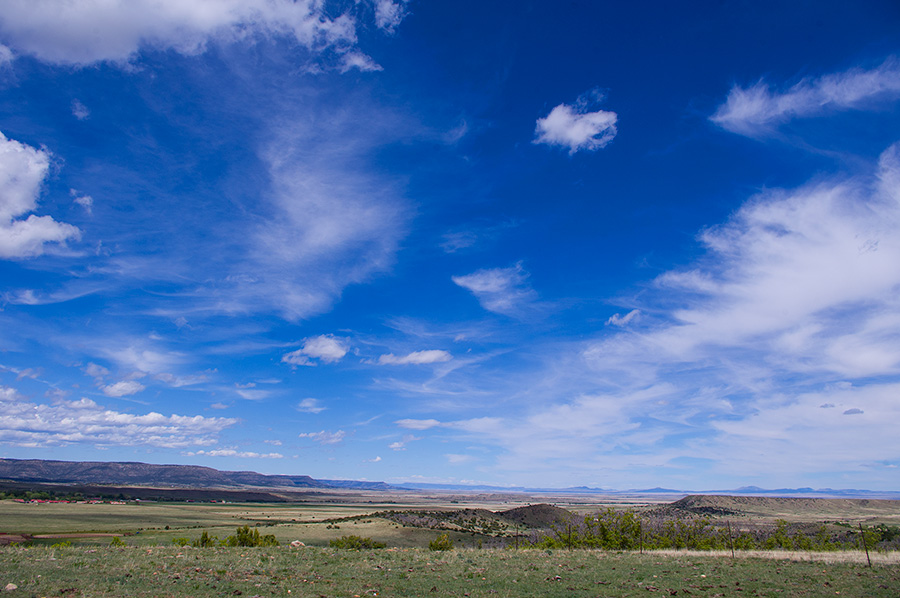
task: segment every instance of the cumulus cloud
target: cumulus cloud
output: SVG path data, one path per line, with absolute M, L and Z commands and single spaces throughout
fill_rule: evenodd
M 284 354 L 281 361 L 294 366 L 302 365 L 307 366 L 315 366 L 318 362 L 333 363 L 341 360 L 349 350 L 349 346 L 345 340 L 331 335 L 322 335 L 315 337 L 305 339 L 303 347 L 295 351 Z
M 297 436 L 300 438 L 307 438 L 323 445 L 328 445 L 337 444 L 343 441 L 346 436 L 346 432 L 342 430 L 338 430 L 334 432 L 330 432 L 323 430 L 322 431 L 313 433 L 302 433 Z
M 209 42 L 274 37 L 291 39 L 294 43 L 318 52 L 333 48 L 346 51 L 356 45 L 356 17 L 349 12 L 333 17 L 319 0 L 194 0 L 190 2 L 179 0 L 85 0 L 63 3 L 52 0 L 7 0 L 0 4 L 0 29 L 7 43 L 20 53 L 32 55 L 45 62 L 81 66 L 102 61 L 127 63 L 142 49 L 172 50 L 187 55 L 202 53 Z M 402 20 L 402 9 L 385 0 L 377 2 L 375 13 L 376 25 L 385 30 L 391 30 Z
M 297 406 L 298 411 L 306 413 L 318 414 L 327 409 L 323 406 L 322 406 L 319 400 L 314 398 L 307 398 L 300 401 Z
M 47 243 L 63 243 L 70 239 L 80 239 L 80 230 L 71 225 L 55 221 L 52 217 L 31 215 L 24 219 L 20 217 L 37 209 L 37 201 L 43 181 L 49 171 L 49 153 L 43 150 L 39 150 L 6 137 L 0 132 L 0 258 L 24 258 L 42 255 Z
M 751 137 L 762 136 L 773 131 L 780 125 L 792 119 L 815 117 L 842 110 L 861 109 L 881 100 L 893 100 L 900 96 L 900 61 L 892 58 L 872 70 L 854 69 L 839 73 L 826 75 L 816 79 L 805 79 L 782 91 L 774 90 L 766 83 L 761 81 L 748 88 L 736 86 L 731 89 L 726 100 L 709 119 L 728 131 Z
M 519 262 L 514 266 L 507 268 L 483 269 L 468 275 L 451 277 L 454 283 L 472 292 L 486 310 L 506 315 L 514 315 L 519 313 L 536 299 L 536 294 L 528 283 L 528 274 Z
M 579 98 L 574 105 L 561 104 L 552 109 L 546 117 L 537 119 L 534 143 L 568 148 L 570 156 L 581 150 L 594 151 L 606 147 L 617 135 L 617 113 L 603 110 L 590 111 L 605 98 L 599 90 L 592 90 Z
M 415 364 L 419 365 L 424 364 L 440 363 L 452 360 L 452 355 L 446 351 L 440 350 L 423 350 L 410 353 L 404 356 L 396 356 L 393 354 L 384 354 L 379 357 L 378 362 L 381 365 L 400 365 Z
M 411 434 L 405 434 L 401 440 L 392 443 L 388 445 L 388 448 L 395 451 L 405 451 L 407 444 L 414 441 L 421 440 L 421 437 L 417 437 Z
M 110 385 L 102 386 L 101 389 L 104 394 L 110 397 L 120 397 L 133 395 L 145 390 L 145 386 L 134 380 L 127 381 L 121 381 Z
M 104 408 L 93 401 L 84 398 L 77 401 L 58 401 L 52 405 L 38 404 L 29 401 L 12 388 L 0 386 L 0 442 L 20 446 L 55 446 L 82 443 L 97 446 L 140 446 L 174 448 L 214 444 L 222 430 L 237 423 L 237 419 L 174 415 L 167 416 L 153 412 L 142 415 L 123 413 Z

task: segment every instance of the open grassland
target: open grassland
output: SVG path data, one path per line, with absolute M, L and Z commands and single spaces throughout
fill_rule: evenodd
M 51 545 L 63 538 L 40 538 L 49 535 L 76 534 L 81 537 L 65 537 L 75 544 L 105 545 L 109 543 L 109 537 L 95 537 L 97 533 L 120 534 L 128 545 L 147 546 L 170 544 L 177 538 L 197 539 L 203 533 L 223 539 L 235 532 L 235 528 L 245 525 L 259 529 L 260 533 L 274 535 L 279 542 L 285 544 L 298 539 L 309 545 L 327 546 L 331 540 L 347 535 L 366 536 L 395 547 L 425 547 L 436 535 L 433 530 L 405 526 L 379 517 L 362 517 L 375 510 L 397 506 L 392 504 L 343 505 L 329 504 L 162 503 L 94 504 L 57 503 L 27 504 L 0 500 L 0 534 L 26 534 L 36 537 L 32 543 Z M 478 542 L 470 534 L 450 532 L 450 536 L 459 545 Z
M 900 588 L 900 565 L 895 559 L 864 566 L 864 555 L 843 554 L 841 562 L 814 560 L 816 555 L 802 554 L 803 560 L 794 560 L 792 554 L 766 553 L 765 558 L 687 553 L 636 553 L 588 551 L 498 550 L 457 550 L 438 553 L 422 549 L 387 549 L 357 552 L 325 548 L 272 548 L 82 547 L 61 548 L 37 547 L 7 547 L 0 550 L 0 586 L 13 583 L 17 588 L 3 594 L 11 596 L 176 597 L 286 597 L 447 596 L 477 598 L 522 597 L 597 598 L 663 596 L 716 597 L 896 597 Z

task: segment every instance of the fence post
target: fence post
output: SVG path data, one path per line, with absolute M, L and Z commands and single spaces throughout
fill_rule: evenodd
M 736 558 L 735 557 L 735 556 L 732 533 L 730 524 L 730 520 L 726 520 L 727 526 L 729 540 L 729 543 L 731 550 L 732 559 Z
M 861 523 L 859 523 L 860 535 L 863 546 L 866 554 L 868 566 L 871 568 L 872 566 L 867 546 L 863 529 Z

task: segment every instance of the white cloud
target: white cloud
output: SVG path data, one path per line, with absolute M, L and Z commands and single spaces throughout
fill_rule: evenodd
M 446 351 L 440 350 L 424 350 L 420 351 L 416 351 L 404 356 L 396 356 L 393 354 L 384 354 L 379 357 L 378 362 L 381 365 L 398 365 L 415 364 L 419 365 L 424 364 L 440 363 L 452 360 L 452 355 Z
M 546 117 L 537 119 L 534 143 L 565 147 L 571 155 L 581 150 L 594 151 L 603 148 L 613 140 L 617 133 L 617 116 L 615 112 L 601 110 L 589 111 L 605 98 L 599 90 L 592 90 L 579 98 L 574 105 L 561 104 L 552 109 Z
M 300 438 L 308 438 L 323 445 L 337 444 L 343 441 L 347 434 L 342 430 L 338 430 L 334 432 L 328 432 L 323 430 L 315 433 L 302 433 L 297 436 Z
M 11 50 L 6 46 L 0 43 L 0 67 L 10 64 L 14 60 L 14 55 Z
M 93 401 L 84 398 L 77 401 L 59 401 L 51 405 L 37 404 L 28 401 L 13 389 L 0 385 L 0 442 L 20 446 L 55 446 L 82 443 L 97 446 L 148 446 L 166 448 L 180 448 L 214 443 L 222 430 L 237 423 L 237 419 L 174 415 L 168 416 L 153 412 L 143 415 L 123 413 L 104 408 Z
M 572 483 L 587 472 L 603 472 L 627 483 L 652 484 L 654 477 L 704 476 L 747 483 L 783 484 L 866 479 L 868 463 L 900 460 L 900 446 L 894 439 L 900 408 L 897 398 L 900 363 L 900 143 L 882 153 L 876 175 L 823 180 L 791 189 L 769 189 L 750 199 L 723 224 L 705 230 L 698 236 L 707 253 L 683 268 L 663 275 L 640 293 L 640 326 L 608 326 L 592 340 L 531 346 L 523 355 L 543 361 L 543 368 L 529 366 L 497 385 L 499 372 L 486 365 L 455 384 L 486 391 L 484 417 L 461 420 L 398 420 L 396 425 L 413 430 L 439 427 L 443 435 L 470 443 L 497 445 L 500 451 L 490 468 L 525 479 Z M 867 438 L 865 443 L 853 443 L 854 436 Z M 452 408 L 463 408 L 454 398 Z
M 70 189 L 70 194 L 73 198 L 74 202 L 82 207 L 88 214 L 92 214 L 93 200 L 92 196 L 80 194 L 76 189 Z
M 0 28 L 7 42 L 20 53 L 30 54 L 45 62 L 70 65 L 85 65 L 102 61 L 127 63 L 143 48 L 171 50 L 187 55 L 202 53 L 209 42 L 272 37 L 289 38 L 299 45 L 319 53 L 330 48 L 345 49 L 355 47 L 357 21 L 352 14 L 346 13 L 335 17 L 327 14 L 323 3 L 317 0 L 147 0 L 84 0 L 62 3 L 51 0 L 5 0 L 0 6 Z M 389 29 L 397 24 L 402 17 L 386 5 L 375 13 L 380 28 Z
M 379 65 L 370 57 L 360 52 L 352 51 L 343 54 L 341 61 L 342 64 L 340 72 L 345 73 L 353 69 L 357 69 L 364 72 L 376 72 L 384 69 Z
M 457 454 L 446 454 L 445 456 L 449 463 L 455 465 L 463 464 L 471 462 L 475 460 L 474 456 L 469 455 Z
M 180 376 L 167 372 L 163 372 L 153 375 L 154 379 L 165 383 L 172 387 L 179 388 L 199 384 L 208 380 L 207 376 L 203 374 L 197 375 L 192 375 Z
M 0 258 L 23 258 L 41 255 L 47 243 L 63 243 L 68 240 L 81 238 L 79 229 L 68 224 L 56 222 L 52 217 L 30 215 L 24 220 L 19 217 L 35 210 L 43 181 L 49 171 L 49 155 L 46 151 L 37 149 L 7 138 L 0 132 Z
M 407 444 L 414 441 L 421 440 L 421 437 L 417 437 L 411 434 L 407 434 L 399 441 L 397 441 L 390 444 L 388 446 L 391 450 L 400 451 L 405 451 Z
M 187 456 L 200 456 L 223 457 L 248 458 L 267 459 L 279 459 L 284 458 L 282 454 L 278 453 L 269 453 L 265 454 L 254 452 L 239 451 L 234 449 L 215 449 L 207 451 L 203 450 L 183 453 Z
M 297 406 L 297 409 L 302 412 L 316 414 L 320 413 L 326 409 L 326 407 L 322 406 L 319 400 L 314 398 L 307 398 L 300 401 Z
M 900 63 L 892 58 L 872 70 L 854 69 L 813 79 L 804 79 L 784 91 L 772 91 L 768 84 L 761 81 L 749 88 L 733 87 L 726 100 L 709 119 L 724 129 L 738 134 L 755 137 L 770 133 L 780 125 L 792 119 L 814 117 L 842 110 L 866 108 L 874 102 L 885 100 L 893 100 L 900 96 Z
M 87 120 L 90 116 L 90 111 L 82 102 L 77 99 L 73 99 L 71 106 L 72 114 L 79 120 Z
M 506 315 L 515 315 L 522 312 L 526 308 L 536 299 L 536 294 L 528 283 L 528 274 L 519 263 L 512 267 L 480 270 L 468 275 L 451 277 L 454 283 L 472 292 L 483 307 L 489 311 Z
M 96 364 L 92 362 L 89 362 L 84 371 L 89 376 L 96 378 L 102 378 L 109 375 L 110 373 L 108 369 L 102 366 Z
M 391 181 L 369 171 L 363 156 L 386 138 L 396 136 L 396 129 L 386 130 L 395 118 L 366 102 L 366 107 L 342 106 L 340 110 L 297 115 L 272 134 L 276 139 L 260 158 L 268 164 L 272 185 L 265 217 L 247 233 L 248 257 L 233 272 L 235 310 L 274 307 L 291 321 L 326 311 L 347 285 L 364 282 L 392 265 L 399 241 L 404 234 L 410 212 Z
M 318 360 L 325 363 L 334 363 L 341 360 L 350 349 L 345 339 L 335 337 L 331 335 L 321 335 L 316 337 L 312 337 L 305 339 L 303 347 L 295 351 L 284 354 L 281 361 L 294 366 L 300 365 L 315 366 Z
M 375 0 L 375 21 L 378 28 L 391 32 L 398 26 L 406 15 L 405 10 L 405 5 L 408 0 L 403 0 L 403 2 L 395 2 L 391 0 Z
M 101 389 L 104 394 L 110 397 L 120 397 L 133 395 L 145 390 L 145 386 L 135 381 L 132 380 L 128 381 L 122 381 L 106 386 L 101 386 Z
M 235 391 L 242 399 L 253 401 L 258 401 L 266 399 L 270 396 L 271 392 L 266 390 L 250 389 L 240 389 L 240 388 Z
M 425 430 L 442 425 L 441 422 L 435 419 L 403 419 L 395 421 L 395 424 L 403 428 L 414 430 Z
M 638 319 L 640 315 L 640 310 L 635 309 L 623 316 L 617 313 L 610 317 L 606 322 L 607 325 L 624 326 L 634 320 Z

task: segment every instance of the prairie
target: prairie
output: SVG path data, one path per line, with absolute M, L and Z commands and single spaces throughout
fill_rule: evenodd
M 233 596 L 280 597 L 447 596 L 477 598 L 522 597 L 597 598 L 663 596 L 718 597 L 791 596 L 896 597 L 900 582 L 900 567 L 896 560 L 867 567 L 856 558 L 832 562 L 813 559 L 795 560 L 791 554 L 740 557 L 682 552 L 643 554 L 599 551 L 489 550 L 468 549 L 437 552 L 416 548 L 351 551 L 315 547 L 227 548 L 130 547 L 122 548 L 81 546 L 64 548 L 36 547 L 7 547 L 0 550 L 0 585 L 12 584 L 18 587 L 9 596 L 67 596 L 210 597 Z

